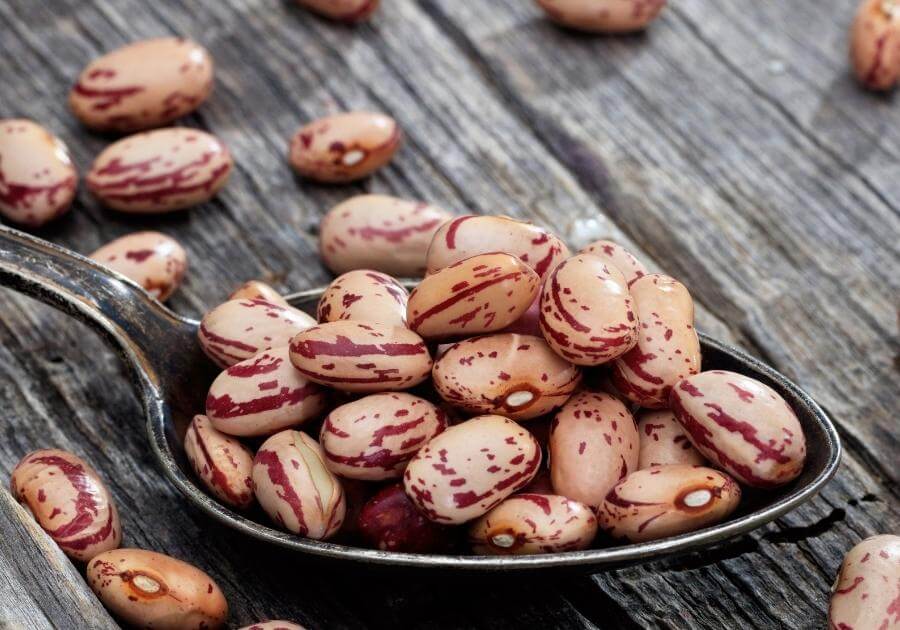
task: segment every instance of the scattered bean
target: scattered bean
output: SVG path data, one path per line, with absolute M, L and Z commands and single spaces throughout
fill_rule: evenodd
M 571 28 L 590 32 L 609 33 L 622 33 L 642 30 L 657 17 L 666 4 L 666 0 L 536 0 L 538 5 L 544 10 L 550 19 L 559 24 Z
M 253 501 L 251 478 L 251 471 L 253 463 L 253 453 L 235 439 L 217 430 L 206 416 L 196 414 L 186 433 L 184 446 L 187 459 L 196 473 L 215 497 L 228 505 L 242 509 L 249 507 Z
M 88 561 L 98 554 L 118 547 L 121 543 L 122 531 L 118 513 L 109 491 L 95 470 L 74 454 L 58 449 L 46 449 L 32 452 L 21 459 L 12 472 L 11 489 L 15 498 L 27 508 L 38 523 L 68 556 L 79 561 Z
M 614 266 L 624 275 L 627 284 L 629 285 L 635 280 L 647 274 L 649 270 L 631 252 L 615 242 L 607 240 L 598 240 L 584 247 L 579 253 L 597 256 L 605 262 Z
M 850 50 L 852 64 L 857 77 L 862 85 L 873 90 L 888 90 L 895 86 L 900 78 L 900 0 L 862 0 L 852 26 Z
M 290 306 L 286 300 L 272 287 L 260 281 L 252 280 L 243 284 L 230 294 L 228 300 L 239 299 L 259 299 L 279 306 L 286 307 Z
M 672 411 L 668 410 L 648 411 L 640 414 L 637 419 L 638 432 L 640 441 L 638 468 L 642 469 L 657 465 L 675 464 L 702 465 L 706 464 L 706 460 L 694 447 Z
M 765 384 L 737 373 L 717 370 L 700 373 L 681 381 L 671 390 L 670 406 L 695 448 L 714 464 L 728 472 L 747 485 L 766 488 L 784 484 L 796 478 L 802 470 L 806 455 L 806 444 L 803 430 L 793 410 L 781 396 Z
M 210 94 L 213 82 L 213 62 L 207 50 L 195 42 L 186 39 L 169 37 L 140 41 L 113 51 L 91 62 L 81 73 L 69 96 L 69 105 L 76 116 L 86 126 L 103 131 L 132 132 L 164 125 L 195 110 Z
M 598 511 L 599 527 L 615 538 L 623 538 L 633 542 L 648 541 L 689 532 L 722 521 L 737 507 L 741 494 L 740 488 L 731 477 L 719 471 L 701 466 L 679 465 L 663 465 L 632 472 L 610 490 Z
M 297 4 L 328 18 L 343 22 L 354 23 L 368 20 L 377 9 L 381 0 L 296 0 Z
M 71 161 L 67 147 L 62 141 L 42 126 L 25 119 L 0 119 L 0 215 L 13 222 L 35 229 L 64 214 L 69 209 L 77 188 L 77 173 Z
M 405 327 L 408 296 L 408 291 L 393 278 L 383 273 L 371 270 L 356 270 L 345 273 L 333 281 L 321 296 L 317 310 L 317 316 L 320 323 L 343 320 L 357 321 Z
M 898 598 L 900 591 L 900 535 L 879 535 L 867 538 L 856 545 L 846 555 L 832 589 L 828 617 L 828 628 L 843 630 L 896 629 L 900 623 L 900 606 Z
M 437 553 L 450 551 L 454 547 L 456 536 L 455 529 L 432 522 L 424 517 L 405 493 L 402 484 L 398 483 L 384 488 L 367 502 L 360 513 L 358 520 L 358 528 L 364 540 L 373 548 L 386 551 L 412 553 Z
M 93 252 L 89 257 L 129 278 L 141 286 L 156 299 L 164 301 L 177 289 L 187 268 L 187 253 L 175 239 L 158 232 L 146 231 L 129 234 L 112 241 Z

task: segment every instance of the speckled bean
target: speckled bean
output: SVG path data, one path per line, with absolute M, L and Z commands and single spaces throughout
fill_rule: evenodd
M 655 465 L 679 464 L 694 465 L 701 465 L 706 464 L 706 459 L 694 448 L 674 414 L 669 410 L 659 410 L 655 411 L 643 411 L 637 418 L 637 422 L 640 444 L 638 468 L 643 469 Z
M 423 516 L 406 494 L 402 484 L 398 483 L 383 488 L 363 506 L 358 519 L 358 528 L 362 537 L 371 547 L 386 551 L 412 553 L 437 553 L 451 551 L 456 541 L 456 530 L 433 522 Z
M 125 235 L 106 244 L 90 254 L 91 258 L 131 279 L 160 301 L 165 301 L 179 286 L 187 267 L 187 255 L 184 249 L 175 239 L 159 232 L 146 231 Z
M 700 345 L 694 326 L 694 307 L 690 294 L 680 282 L 661 274 L 650 274 L 636 280 L 628 287 L 634 300 L 639 325 L 636 345 L 612 364 L 612 380 L 617 389 L 630 400 L 643 407 L 660 408 L 667 406 L 670 388 L 679 380 L 699 372 L 701 363 Z
M 238 630 L 307 630 L 304 626 L 293 622 L 282 620 L 272 620 L 266 621 L 258 622 L 248 626 L 243 626 Z
M 344 320 L 366 322 L 405 327 L 408 291 L 393 278 L 381 272 L 363 269 L 348 272 L 338 277 L 330 284 L 321 297 L 317 309 L 317 316 L 320 323 Z
M 590 32 L 609 33 L 622 33 L 642 30 L 657 17 L 666 4 L 668 0 L 536 0 L 537 4 L 544 10 L 550 19 L 559 24 L 571 28 Z
M 253 453 L 235 439 L 217 430 L 206 416 L 196 414 L 186 433 L 184 446 L 187 459 L 197 475 L 216 498 L 227 504 L 241 509 L 249 507 L 253 501 L 251 482 L 251 472 L 253 461 Z
M 513 421 L 500 416 L 487 415 L 476 417 L 449 428 L 424 446 L 409 463 L 403 477 L 406 493 L 427 518 L 433 521 L 446 524 L 460 524 L 483 515 L 507 497 L 528 484 L 540 469 L 541 449 L 534 437 L 525 429 Z
M 565 552 L 589 548 L 597 532 L 597 521 L 590 507 L 578 502 L 559 495 L 527 494 L 517 494 L 508 498 L 472 524 L 469 529 L 469 542 L 475 554 L 504 555 L 516 555 Z
M 806 455 L 805 435 L 795 413 L 784 399 L 770 387 L 754 379 L 737 373 L 717 370 L 704 372 L 685 379 L 672 388 L 670 406 L 694 446 L 713 464 L 725 470 L 747 485 L 766 488 L 781 485 L 795 479 L 802 470 Z
M 647 274 L 649 270 L 633 254 L 622 246 L 612 241 L 606 240 L 598 240 L 582 248 L 579 253 L 593 255 L 616 267 L 624 276 L 627 284 L 631 284 L 635 280 Z
M 708 467 L 684 465 L 664 465 L 632 472 L 610 490 L 598 511 L 599 527 L 615 538 L 623 538 L 633 542 L 653 540 L 685 533 L 722 521 L 736 509 L 741 495 L 740 487 L 730 476 Z
M 579 254 L 558 265 L 547 278 L 541 292 L 540 326 L 544 336 L 551 348 L 567 360 L 579 365 L 594 366 L 608 362 L 622 355 L 635 345 L 637 337 L 637 324 L 631 298 L 623 274 L 596 256 Z
M 503 216 L 480 216 L 468 215 L 456 218 L 445 224 L 436 232 L 428 251 L 427 260 L 427 270 L 429 274 L 476 255 L 494 252 L 504 252 L 514 255 L 529 266 L 542 278 L 560 262 L 569 256 L 569 249 L 560 239 L 543 228 L 530 223 Z
M 76 117 L 88 127 L 104 131 L 131 132 L 164 125 L 196 109 L 209 95 L 213 82 L 213 62 L 207 50 L 193 41 L 169 37 L 140 41 L 115 50 L 91 62 L 81 73 L 69 96 L 69 104 Z
M 369 19 L 379 6 L 381 0 L 294 0 L 301 6 L 333 20 L 350 23 L 360 22 Z
M 22 458 L 13 470 L 11 480 L 11 490 L 16 499 L 28 508 L 34 518 L 66 555 L 76 560 L 87 561 L 102 552 L 118 547 L 121 542 L 122 530 L 118 513 L 108 490 L 95 470 L 74 454 L 58 449 L 46 449 L 32 452 Z
M 320 182 L 333 183 L 345 183 L 362 179 L 389 163 L 400 146 L 402 139 L 402 134 L 396 121 L 389 116 L 370 112 L 348 112 L 319 119 L 300 128 L 291 139 L 289 155 L 291 165 L 298 174 Z
M 639 439 L 633 416 L 620 401 L 606 393 L 582 391 L 575 394 L 557 414 L 551 426 L 549 445 L 549 458 L 552 483 L 556 493 L 595 507 L 599 505 L 611 487 L 638 467 Z
M 542 338 L 515 334 L 497 334 L 468 339 L 454 345 L 436 361 L 432 373 L 435 390 L 450 404 L 475 414 L 498 414 L 517 420 L 532 419 L 549 412 L 565 403 L 581 380 L 581 370 L 561 358 L 552 351 Z
M 828 628 L 838 630 L 896 630 L 900 625 L 900 558 L 900 535 L 879 535 L 867 538 L 856 545 L 846 554 L 832 589 L 828 617 Z
M 183 209 L 208 201 L 224 186 L 232 170 L 233 162 L 230 152 L 218 138 L 197 129 L 185 128 L 166 128 L 128 136 L 109 146 L 96 158 L 85 180 L 89 190 L 106 206 L 126 213 L 165 213 Z
M 230 435 L 245 437 L 269 435 L 287 428 L 302 424 L 317 416 L 325 409 L 327 396 L 322 387 L 303 376 L 291 363 L 288 345 L 284 345 L 257 354 L 224 370 L 212 383 L 206 399 L 206 413 L 217 430 Z
M 408 326 L 428 340 L 473 335 L 500 330 L 516 321 L 530 306 L 539 290 L 540 280 L 536 273 L 518 258 L 506 253 L 491 253 L 474 256 L 454 264 L 426 277 L 410 294 L 407 311 Z
M 139 549 L 119 549 L 100 554 L 88 564 L 86 577 L 89 585 L 106 608 L 121 620 L 133 626 L 161 630 L 183 630 L 189 628 L 218 628 L 223 626 L 228 615 L 228 605 L 220 588 L 210 576 L 192 565 L 163 554 Z
M 238 299 L 257 299 L 261 300 L 284 307 L 288 307 L 289 303 L 273 288 L 267 284 L 256 280 L 252 280 L 246 282 L 233 291 L 228 297 L 229 300 Z
M 319 230 L 319 251 L 325 265 L 337 274 L 357 269 L 372 269 L 400 277 L 422 276 L 426 268 L 426 254 L 434 234 L 441 225 L 453 217 L 449 212 L 423 202 L 412 201 L 384 195 L 357 195 L 335 206 L 322 219 Z
M 296 334 L 316 324 L 315 319 L 303 312 L 290 307 L 284 307 L 261 300 L 238 299 L 228 301 L 212 309 L 202 318 L 198 333 L 198 339 L 205 353 L 218 365 L 224 368 L 249 358 L 264 350 L 287 345 Z
M 326 464 L 331 471 L 344 477 L 366 480 L 380 480 L 400 477 L 407 463 L 424 444 L 447 428 L 447 420 L 443 411 L 424 399 L 402 392 L 384 392 L 370 395 L 342 405 L 331 411 L 324 421 L 320 435 L 320 443 L 326 458 Z
M 254 459 L 252 474 L 254 492 L 258 501 L 265 511 L 278 525 L 291 532 L 314 539 L 325 539 L 337 532 L 343 522 L 346 509 L 344 494 L 339 480 L 326 467 L 322 450 L 317 442 L 301 431 L 285 430 L 270 437 L 261 445 Z
M 862 85 L 873 90 L 888 90 L 894 87 L 900 79 L 900 0 L 862 0 L 851 28 L 850 57 L 856 76 Z
M 312 381 L 344 391 L 361 392 L 394 391 L 411 388 L 430 377 L 432 361 L 427 348 L 421 337 L 406 328 L 346 321 L 321 324 L 296 335 L 291 341 L 290 352 L 291 361 L 295 367 Z
M 1 119 L 0 124 L 0 214 L 10 221 L 32 228 L 37 228 L 65 213 L 69 208 L 77 189 L 77 174 L 64 143 L 42 126 L 25 119 Z

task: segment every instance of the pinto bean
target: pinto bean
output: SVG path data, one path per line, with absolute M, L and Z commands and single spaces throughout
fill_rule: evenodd
M 179 287 L 187 267 L 187 254 L 181 245 L 174 239 L 162 233 L 146 231 L 129 234 L 112 241 L 93 252 L 89 257 L 131 279 L 160 301 L 164 301 Z
M 371 270 L 356 270 L 345 273 L 334 280 L 321 296 L 317 310 L 317 317 L 320 323 L 343 320 L 358 321 L 405 327 L 407 311 L 408 291 L 393 278 L 383 273 Z
M 260 281 L 252 280 L 241 285 L 230 294 L 228 300 L 239 299 L 257 299 L 261 300 L 284 307 L 290 306 L 286 300 L 272 287 Z
M 649 270 L 633 254 L 622 246 L 612 241 L 606 240 L 598 240 L 582 248 L 579 253 L 594 255 L 617 268 L 624 276 L 628 286 L 635 280 L 647 274 Z
M 543 9 L 551 20 L 563 26 L 583 31 L 603 33 L 622 33 L 642 30 L 657 17 L 666 4 L 668 0 L 536 0 L 538 5 Z
M 828 617 L 828 628 L 865 630 L 896 628 L 900 620 L 900 611 L 897 598 L 900 591 L 900 535 L 879 535 L 867 538 L 856 545 L 846 555 L 832 589 Z
M 217 430 L 206 416 L 196 415 L 187 431 L 184 444 L 185 452 L 189 462 L 197 475 L 217 499 L 229 505 L 243 509 L 249 507 L 253 501 L 251 482 L 251 472 L 253 461 L 253 453 L 235 439 Z
M 900 79 L 900 0 L 862 0 L 851 28 L 850 56 L 854 71 L 860 83 L 868 89 L 881 91 L 893 88 Z
M 655 411 L 645 411 L 637 417 L 637 422 L 640 444 L 638 468 L 642 469 L 657 465 L 675 464 L 702 465 L 706 463 L 706 459 L 696 450 L 678 421 L 674 413 L 668 410 L 659 410 Z

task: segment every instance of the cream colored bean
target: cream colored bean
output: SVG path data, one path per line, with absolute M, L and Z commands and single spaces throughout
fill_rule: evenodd
M 360 22 L 369 19 L 379 6 L 381 0 L 296 0 L 297 4 L 326 17 L 338 21 L 352 23 Z
M 306 630 L 304 626 L 289 621 L 279 620 L 258 622 L 251 625 L 242 627 L 238 630 Z
M 728 371 L 708 371 L 686 378 L 671 389 L 670 406 L 694 446 L 714 465 L 725 470 L 747 485 L 766 488 L 781 485 L 795 479 L 802 471 L 806 455 L 806 445 L 804 433 L 795 413 L 784 399 L 770 387 L 750 377 Z
M 472 524 L 469 530 L 469 542 L 476 554 L 500 555 L 516 555 L 565 552 L 589 548 L 597 532 L 597 521 L 590 507 L 562 496 L 538 494 L 518 494 L 508 498 Z
M 515 334 L 497 334 L 468 339 L 454 345 L 437 360 L 432 371 L 434 387 L 447 402 L 470 413 L 502 415 L 517 420 L 536 418 L 562 405 L 574 391 L 581 379 L 580 369 L 562 359 L 552 351 L 542 338 Z
M 122 621 L 134 626 L 159 630 L 183 630 L 189 628 L 218 628 L 223 626 L 228 615 L 228 605 L 220 588 L 210 576 L 192 565 L 163 554 L 139 549 L 119 549 L 100 554 L 88 564 L 86 577 L 89 585 L 106 608 Z
M 828 617 L 828 628 L 843 630 L 866 630 L 873 629 L 896 630 L 900 625 L 900 607 L 898 597 L 900 590 L 900 535 L 879 535 L 867 538 L 856 545 L 846 555 L 832 589 Z
M 301 431 L 285 430 L 274 435 L 264 442 L 255 456 L 252 477 L 255 495 L 260 504 L 270 517 L 282 528 L 305 537 L 316 539 L 326 539 L 338 531 L 344 519 L 346 510 L 344 494 L 341 484 L 325 465 L 324 453 L 317 442 Z
M 317 310 L 317 317 L 320 323 L 344 320 L 366 322 L 405 327 L 408 296 L 408 291 L 392 277 L 377 271 L 364 269 L 348 272 L 340 276 L 331 283 L 320 298 Z
M 320 435 L 320 442 L 326 458 L 326 464 L 331 471 L 343 477 L 365 480 L 380 480 L 400 477 L 408 462 L 423 445 L 447 428 L 447 420 L 443 411 L 424 399 L 401 392 L 373 394 L 337 407 L 325 418 Z
M 451 219 L 452 215 L 444 210 L 428 204 L 384 195 L 359 195 L 350 198 L 331 209 L 321 221 L 319 233 L 319 252 L 326 266 L 337 274 L 358 269 L 372 269 L 398 277 L 423 276 L 426 268 L 426 254 L 434 234 L 442 224 Z
M 300 128 L 291 139 L 289 157 L 291 165 L 298 174 L 320 182 L 333 183 L 345 183 L 362 179 L 388 164 L 401 145 L 402 134 L 396 121 L 388 116 L 370 112 L 349 112 L 321 118 Z
M 668 465 L 653 467 L 631 473 L 611 489 L 598 511 L 599 527 L 615 538 L 623 538 L 633 542 L 654 540 L 693 531 L 722 521 L 735 510 L 740 500 L 741 492 L 736 482 L 726 474 L 710 468 L 686 465 Z
M 198 336 L 201 347 L 213 362 L 224 368 L 249 358 L 264 350 L 287 345 L 296 334 L 316 324 L 315 320 L 305 313 L 291 307 L 283 307 L 260 300 L 239 299 L 227 301 L 208 312 L 201 320 Z
M 549 345 L 566 360 L 579 365 L 594 366 L 608 362 L 622 355 L 634 346 L 637 340 L 637 322 L 625 278 L 619 270 L 593 255 L 579 254 L 558 265 L 547 278 L 541 291 L 540 324 L 542 332 Z
M 460 524 L 483 515 L 507 497 L 528 484 L 540 469 L 541 449 L 534 437 L 520 425 L 504 417 L 488 415 L 476 417 L 451 427 L 425 445 L 410 462 L 404 474 L 404 487 L 407 494 L 425 516 L 433 521 L 446 524 Z
M 694 447 L 672 411 L 666 410 L 651 411 L 647 410 L 641 413 L 637 418 L 637 422 L 640 444 L 638 468 L 643 469 L 656 465 L 678 464 L 695 465 L 701 465 L 706 464 L 706 460 Z
M 627 285 L 648 273 L 646 266 L 641 262 L 629 251 L 622 246 L 612 241 L 606 240 L 598 240 L 584 247 L 579 253 L 593 255 L 616 267 L 624 275 Z
M 492 253 L 475 256 L 454 264 L 426 277 L 410 294 L 407 310 L 407 320 L 410 328 L 429 340 L 475 335 L 499 330 L 515 322 L 530 306 L 539 290 L 540 280 L 536 273 L 518 258 L 504 253 Z
M 113 240 L 92 253 L 91 258 L 127 277 L 143 287 L 151 295 L 161 301 L 165 301 L 180 285 L 187 266 L 187 254 L 181 245 L 174 239 L 162 233 L 147 231 L 133 233 Z
M 567 27 L 590 32 L 609 33 L 622 33 L 642 30 L 657 17 L 666 4 L 666 0 L 536 0 L 537 4 L 543 9 L 551 20 Z
M 213 61 L 206 49 L 194 42 L 186 39 L 169 37 L 140 41 L 113 51 L 91 62 L 81 73 L 69 96 L 69 105 L 76 116 L 85 126 L 104 131 L 131 132 L 164 125 L 193 111 L 205 101 L 211 91 L 213 82 Z
M 87 561 L 98 554 L 120 546 L 122 530 L 117 509 L 109 492 L 97 472 L 83 460 L 71 453 L 57 449 L 46 449 L 32 452 L 22 458 L 13 470 L 10 486 L 13 494 L 18 501 L 27 507 L 37 522 L 69 557 L 79 561 Z
M 880 91 L 892 89 L 900 79 L 900 0 L 863 0 L 854 19 L 850 35 L 850 56 L 855 73 L 860 83 L 867 88 Z
M 249 507 L 253 501 L 251 482 L 251 472 L 253 461 L 253 453 L 235 439 L 217 430 L 206 415 L 196 415 L 186 433 L 184 447 L 189 462 L 197 475 L 217 499 L 231 506 L 243 509 Z
M 284 307 L 290 307 L 289 303 L 273 288 L 265 283 L 255 280 L 251 280 L 241 285 L 230 294 L 228 300 L 239 299 L 258 299 Z
M 287 428 L 300 425 L 320 415 L 325 409 L 327 396 L 323 388 L 305 377 L 292 365 L 289 355 L 289 346 L 285 345 L 262 352 L 227 368 L 213 381 L 206 399 L 206 413 L 217 430 L 230 435 L 245 437 L 270 435 Z
M 556 493 L 595 507 L 601 504 L 608 491 L 620 480 L 638 467 L 639 439 L 633 416 L 619 400 L 606 393 L 583 391 L 574 395 L 557 414 L 551 426 L 549 442 L 549 455 L 551 478 Z
M 612 382 L 624 396 L 643 407 L 660 408 L 667 406 L 670 388 L 681 379 L 699 372 L 701 363 L 700 346 L 694 326 L 694 307 L 690 294 L 680 282 L 661 274 L 650 274 L 637 279 L 629 287 L 635 306 L 639 325 L 636 345 L 612 364 Z
M 569 256 L 569 249 L 560 239 L 546 230 L 530 223 L 503 216 L 480 216 L 469 215 L 456 218 L 442 226 L 435 234 L 428 251 L 427 262 L 427 273 L 431 274 L 451 265 L 476 255 L 497 252 L 504 252 L 514 255 L 528 265 L 542 278 L 560 262 Z
M 183 209 L 206 202 L 216 194 L 227 181 L 233 166 L 231 154 L 221 141 L 208 133 L 188 128 L 166 128 L 129 136 L 107 147 L 95 160 L 86 178 L 87 187 L 106 206 L 126 213 L 165 213 Z
M 427 348 L 421 337 L 406 328 L 346 321 L 321 324 L 296 335 L 291 342 L 290 355 L 293 365 L 310 380 L 344 391 L 361 392 L 395 391 L 410 388 L 424 381 L 430 376 L 432 361 Z
M 25 119 L 1 119 L 0 124 L 0 214 L 10 221 L 32 228 L 37 228 L 65 213 L 69 208 L 77 189 L 77 173 L 71 161 L 67 147 L 62 141 L 40 125 Z

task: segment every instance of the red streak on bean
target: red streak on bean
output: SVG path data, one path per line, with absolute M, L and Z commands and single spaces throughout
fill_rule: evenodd
M 365 226 L 359 230 L 359 236 L 364 240 L 372 240 L 377 237 L 384 239 L 392 243 L 400 243 L 409 237 L 414 234 L 427 232 L 435 228 L 441 223 L 441 219 L 436 218 L 418 225 L 395 229 L 388 229 Z
M 282 491 L 276 494 L 291 508 L 299 524 L 299 534 L 304 537 L 308 532 L 308 528 L 305 522 L 301 500 L 292 486 L 277 453 L 267 450 L 259 450 L 255 457 L 255 463 L 265 466 L 269 480 L 275 485 L 281 487 Z
M 456 294 L 434 306 L 419 315 L 409 323 L 410 329 L 415 330 L 419 328 L 425 320 L 433 316 L 442 312 L 457 303 L 471 296 L 476 294 L 489 287 L 510 280 L 517 281 L 524 273 L 520 271 L 514 271 L 482 282 Z
M 227 475 L 218 467 L 210 452 L 206 443 L 195 424 L 193 433 L 197 444 L 202 454 L 206 464 L 206 468 L 210 474 L 210 483 L 221 490 L 230 501 L 238 505 L 246 504 L 248 497 L 246 493 L 239 494 L 234 492 L 230 486 Z
M 464 221 L 475 218 L 473 214 L 472 215 L 464 216 L 454 219 L 449 226 L 445 238 L 447 247 L 452 250 L 456 248 L 456 237 L 459 227 Z
M 403 343 L 357 344 L 348 337 L 343 335 L 337 335 L 334 342 L 312 339 L 302 339 L 291 344 L 291 350 L 304 358 L 313 359 L 321 355 L 343 357 L 359 357 L 373 355 L 400 356 L 413 356 L 427 353 L 424 343 Z
M 245 401 L 234 401 L 228 393 L 218 397 L 211 394 L 207 396 L 206 405 L 207 415 L 216 418 L 222 419 L 238 417 L 272 411 L 287 406 L 297 405 L 310 396 L 320 395 L 321 391 L 318 386 L 312 383 L 306 383 L 301 387 L 292 389 L 287 387 L 282 387 L 279 393 L 267 396 L 263 396 Z
M 98 101 L 92 105 L 92 110 L 102 111 L 106 110 L 121 103 L 124 99 L 136 95 L 144 90 L 144 86 L 133 86 L 118 88 L 89 88 L 78 81 L 73 88 L 73 92 L 78 95 L 91 99 L 98 99 Z
M 551 508 L 549 500 L 546 496 L 538 494 L 527 493 L 525 494 L 516 495 L 518 499 L 531 502 L 539 506 L 546 515 L 551 515 Z

